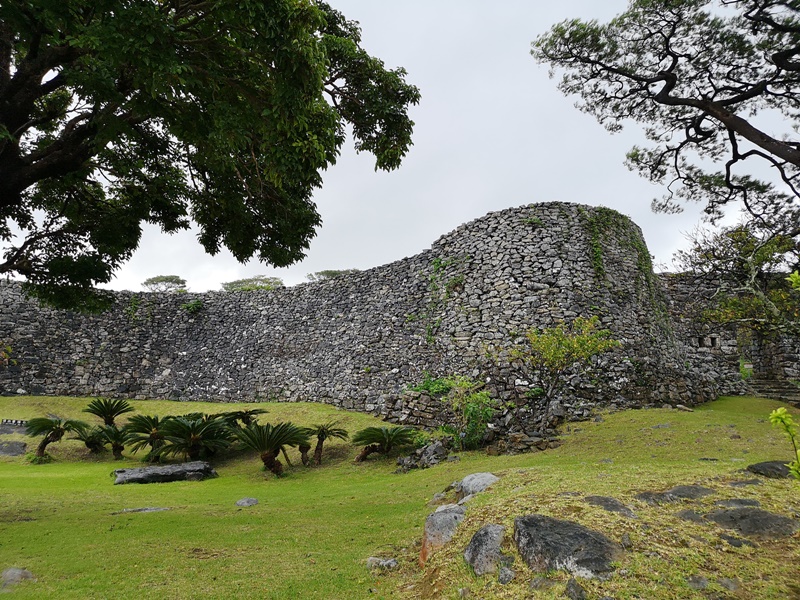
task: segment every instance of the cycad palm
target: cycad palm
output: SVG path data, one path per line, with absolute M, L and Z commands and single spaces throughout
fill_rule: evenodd
M 297 446 L 308 442 L 308 435 L 304 430 L 291 423 L 280 423 L 276 425 L 252 423 L 251 425 L 235 433 L 243 445 L 259 453 L 265 468 L 277 476 L 283 474 L 283 467 L 278 458 L 278 454 L 286 446 Z
M 30 436 L 35 436 L 44 435 L 44 437 L 38 446 L 35 454 L 37 458 L 44 458 L 46 453 L 46 448 L 48 444 L 60 441 L 67 432 L 76 431 L 81 428 L 88 428 L 88 424 L 75 420 L 67 420 L 59 418 L 54 418 L 41 417 L 30 419 L 26 425 L 26 434 Z
M 126 425 L 126 429 L 129 435 L 130 448 L 132 452 L 137 452 L 144 448 L 150 448 L 145 460 L 149 462 L 159 462 L 160 458 L 159 451 L 164 444 L 165 438 L 163 429 L 166 421 L 173 417 L 167 417 L 161 420 L 158 416 L 140 415 L 135 415 L 131 417 Z
M 304 428 L 304 432 L 312 437 L 316 437 L 317 441 L 314 452 L 314 461 L 315 465 L 320 465 L 322 457 L 324 442 L 328 439 L 340 439 L 344 440 L 348 438 L 348 433 L 345 429 L 338 427 L 339 421 L 333 421 L 323 424 L 315 424 L 309 427 Z
M 352 438 L 352 442 L 357 445 L 366 445 L 360 454 L 356 457 L 355 462 L 361 462 L 369 455 L 376 452 L 383 454 L 387 454 L 395 447 L 411 443 L 414 435 L 414 429 L 410 427 L 400 426 L 396 427 L 368 427 L 355 433 Z
M 129 439 L 129 434 L 125 428 L 120 429 L 114 425 L 104 425 L 99 428 L 98 435 L 105 445 L 110 445 L 113 455 L 116 460 L 123 460 L 122 454 Z
M 82 423 L 73 429 L 75 436 L 71 439 L 82 441 L 91 453 L 98 453 L 104 451 L 104 443 L 100 436 L 100 427 L 91 427 Z
M 182 454 L 192 460 L 198 460 L 203 452 L 208 455 L 227 448 L 230 444 L 230 429 L 222 422 L 218 420 L 205 421 L 201 419 L 189 420 L 182 417 L 176 417 L 164 421 L 162 428 L 165 442 L 159 451 L 160 455 L 174 455 Z
M 95 398 L 83 411 L 94 415 L 102 419 L 105 425 L 110 426 L 115 425 L 115 418 L 123 414 L 134 411 L 134 409 L 127 400 L 119 399 Z

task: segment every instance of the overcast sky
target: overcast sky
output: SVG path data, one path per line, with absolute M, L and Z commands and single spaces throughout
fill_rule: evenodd
M 253 261 L 242 266 L 226 252 L 213 257 L 204 254 L 193 231 L 169 236 L 148 228 L 133 259 L 118 272 L 111 289 L 141 290 L 140 283 L 150 276 L 175 274 L 185 278 L 190 291 L 219 290 L 221 282 L 262 274 L 281 277 L 288 286 L 303 282 L 307 273 L 328 269 L 370 268 L 417 254 L 457 226 L 494 211 L 535 202 L 560 201 L 609 206 L 631 217 L 642 229 L 656 264 L 669 263 L 675 248 L 686 243 L 683 235 L 699 221 L 699 207 L 689 207 L 683 215 L 653 215 L 649 203 L 663 191 L 628 170 L 623 163 L 626 151 L 644 139 L 635 124 L 612 136 L 591 117 L 574 108 L 575 98 L 564 97 L 556 88 L 557 80 L 549 78 L 547 66 L 537 64 L 530 55 L 530 42 L 556 22 L 573 17 L 607 20 L 626 9 L 627 0 L 561 0 L 555 3 L 520 0 L 404 0 L 398 3 L 369 0 L 330 0 L 331 5 L 362 25 L 364 48 L 391 68 L 402 66 L 408 71 L 408 81 L 420 87 L 423 99 L 411 112 L 415 122 L 414 145 L 399 170 L 389 173 L 375 172 L 371 154 L 356 155 L 348 144 L 337 164 L 324 174 L 324 187 L 314 195 L 323 221 L 304 261 L 286 269 L 274 269 Z

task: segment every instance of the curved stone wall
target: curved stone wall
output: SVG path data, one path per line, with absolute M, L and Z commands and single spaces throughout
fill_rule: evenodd
M 622 346 L 604 356 L 590 378 L 571 380 L 570 399 L 629 406 L 653 403 L 695 403 L 735 387 L 735 378 L 718 359 L 702 369 L 686 369 L 688 347 L 669 312 L 663 285 L 653 273 L 639 227 L 610 209 L 559 203 L 543 203 L 491 213 L 439 238 L 427 252 L 391 264 L 329 280 L 266 292 L 183 294 L 119 293 L 113 311 L 99 315 L 82 315 L 43 308 L 23 297 L 17 284 L 0 283 L 0 341 L 7 340 L 18 363 L 0 373 L 0 393 L 92 395 L 189 400 L 249 401 L 259 399 L 314 400 L 425 424 L 436 422 L 436 407 L 416 404 L 402 393 L 406 386 L 419 382 L 426 371 L 436 375 L 459 373 L 485 379 L 495 396 L 505 399 L 521 398 L 529 387 L 525 376 L 497 356 L 520 340 L 528 327 L 544 327 L 582 315 L 597 315 Z

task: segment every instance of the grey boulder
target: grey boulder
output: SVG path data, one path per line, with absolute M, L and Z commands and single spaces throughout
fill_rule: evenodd
M 160 483 L 178 481 L 199 481 L 209 478 L 217 477 L 217 472 L 205 461 L 194 461 L 172 465 L 164 465 L 127 469 L 116 469 L 111 475 L 116 476 L 115 485 L 133 483 Z
M 421 565 L 424 565 L 431 552 L 441 547 L 452 539 L 457 528 L 463 520 L 466 510 L 464 507 L 453 504 L 449 504 L 440 507 L 426 518 L 423 538 L 419 561 Z
M 725 528 L 732 529 L 743 535 L 759 538 L 771 539 L 791 536 L 800 529 L 800 525 L 796 520 L 757 508 L 747 507 L 716 510 L 708 514 L 706 518 Z
M 612 563 L 620 559 L 624 552 L 621 546 L 600 533 L 589 529 L 579 524 L 542 515 L 534 514 L 515 519 L 514 538 L 519 554 L 532 570 L 540 572 L 552 569 L 563 569 L 578 577 L 585 578 L 606 577 L 614 571 Z
M 473 536 L 464 553 L 465 560 L 473 569 L 476 575 L 480 576 L 485 574 L 497 572 L 498 568 L 504 557 L 500 550 L 505 531 L 503 526 L 495 524 L 487 524 L 477 531 Z
M 775 478 L 780 479 L 789 477 L 789 470 L 785 462 L 778 461 L 767 461 L 749 465 L 746 468 L 749 472 L 769 478 Z
M 480 493 L 499 480 L 498 476 L 488 473 L 476 473 L 466 476 L 459 482 L 455 486 L 458 501 L 468 496 Z

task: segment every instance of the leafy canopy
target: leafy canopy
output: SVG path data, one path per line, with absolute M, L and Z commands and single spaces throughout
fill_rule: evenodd
M 176 275 L 161 275 L 148 278 L 142 282 L 142 286 L 146 291 L 153 292 L 167 293 L 172 292 L 186 291 L 186 280 Z
M 634 147 L 627 156 L 627 166 L 654 182 L 668 186 L 666 195 L 653 203 L 655 210 L 678 211 L 684 201 L 702 201 L 711 220 L 720 216 L 725 205 L 739 199 L 752 216 L 793 236 L 800 232 L 798 181 L 800 146 L 796 133 L 800 118 L 800 61 L 800 8 L 796 2 L 752 0 L 631 0 L 627 10 L 606 24 L 575 19 L 559 23 L 533 43 L 532 55 L 564 74 L 558 87 L 563 93 L 580 95 L 579 108 L 592 115 L 612 133 L 621 129 L 625 120 L 642 123 L 652 148 Z M 766 174 L 762 181 L 753 176 L 759 169 Z
M 532 328 L 526 332 L 526 343 L 523 347 L 513 348 L 510 353 L 512 359 L 521 363 L 538 378 L 545 399 L 552 400 L 564 386 L 571 371 L 584 372 L 588 369 L 594 356 L 619 346 L 620 342 L 610 338 L 610 331 L 598 328 L 599 324 L 597 317 L 588 318 L 578 317 L 568 324 L 560 323 L 554 327 L 541 330 Z
M 229 292 L 264 290 L 272 290 L 283 287 L 284 283 L 282 279 L 278 277 L 272 277 L 264 275 L 257 275 L 252 277 L 222 283 L 221 285 L 224 291 Z
M 212 255 L 227 247 L 240 262 L 252 258 L 281 267 L 302 259 L 320 221 L 311 193 L 321 185 L 321 171 L 334 163 L 350 126 L 357 150 L 375 154 L 377 169 L 396 169 L 410 147 L 413 124 L 407 110 L 419 101 L 419 90 L 406 82 L 404 69 L 390 70 L 360 47 L 360 28 L 326 3 L 303 0 L 217 0 L 213 2 L 93 0 L 4 0 L 0 5 L 0 247 L 0 273 L 24 276 L 28 292 L 55 306 L 88 309 L 106 308 L 111 297 L 91 286 L 106 282 L 139 245 L 142 223 L 156 224 L 167 233 L 197 225 L 201 245 Z
M 760 225 L 758 220 L 712 231 L 700 229 L 689 236 L 691 247 L 676 253 L 675 262 L 680 269 L 701 276 L 710 288 L 708 293 L 699 295 L 696 303 L 700 305 L 700 312 L 705 319 L 718 323 L 730 323 L 764 333 L 779 331 L 800 331 L 800 294 L 792 288 L 793 275 L 786 275 L 800 264 L 800 250 L 791 236 L 776 233 Z

